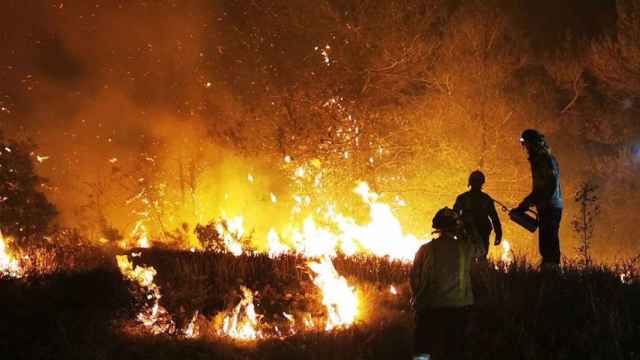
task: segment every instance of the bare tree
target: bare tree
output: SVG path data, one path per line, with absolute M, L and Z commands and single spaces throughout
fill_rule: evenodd
M 596 219 L 599 214 L 600 210 L 598 202 L 598 197 L 596 194 L 598 187 L 593 181 L 586 181 L 581 184 L 574 198 L 579 207 L 579 211 L 575 216 L 572 222 L 573 227 L 580 240 L 580 244 L 576 249 L 581 259 L 582 265 L 587 267 L 591 266 L 593 262 L 591 254 L 593 235 Z

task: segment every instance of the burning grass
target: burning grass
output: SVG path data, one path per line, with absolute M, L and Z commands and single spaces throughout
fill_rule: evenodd
M 38 359 L 50 357 L 63 358 L 147 358 L 166 359 L 212 357 L 235 359 L 356 358 L 384 359 L 409 357 L 411 346 L 412 313 L 409 307 L 409 292 L 406 280 L 407 264 L 371 257 L 338 257 L 333 259 L 336 271 L 357 294 L 358 312 L 351 326 L 327 329 L 328 309 L 319 287 L 313 282 L 317 273 L 307 266 L 308 258 L 286 254 L 272 259 L 266 254 L 245 254 L 238 256 L 223 253 L 175 251 L 148 248 L 135 257 L 128 256 L 125 267 L 129 273 L 140 275 L 144 283 L 127 281 L 117 269 L 114 257 L 108 266 L 0 281 L 2 318 L 7 320 L 0 326 L 1 350 L 12 358 Z M 640 298 L 640 285 L 635 279 L 635 267 L 624 267 L 629 280 L 621 282 L 618 268 L 594 268 L 587 270 L 567 265 L 561 273 L 540 273 L 520 258 L 508 267 L 479 264 L 474 268 L 473 279 L 478 304 L 473 314 L 474 321 L 467 334 L 475 359 L 550 358 L 633 358 L 638 352 L 640 313 L 636 305 Z M 149 311 L 157 299 L 176 328 L 155 333 L 137 316 Z M 305 322 L 305 313 L 316 322 L 311 328 Z M 158 289 L 162 298 L 148 297 Z M 151 267 L 156 273 L 146 277 Z M 232 329 L 238 333 L 228 336 Z

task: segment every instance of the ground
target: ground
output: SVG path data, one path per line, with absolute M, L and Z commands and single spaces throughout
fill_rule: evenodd
M 237 302 L 239 285 L 244 285 L 256 291 L 256 310 L 267 321 L 276 321 L 282 310 L 320 312 L 319 298 L 301 264 L 306 260 L 292 256 L 284 256 L 274 259 L 261 255 L 236 257 L 224 254 L 196 253 L 151 249 L 135 259 L 135 263 L 155 266 L 162 295 L 161 303 L 172 314 L 178 328 L 185 324 L 193 310 L 199 310 L 200 337 L 190 340 L 178 334 L 151 335 L 134 319 L 144 301 L 135 285 L 122 277 L 110 253 L 93 254 L 100 259 L 91 267 L 30 276 L 20 279 L 2 278 L 0 286 L 0 351 L 11 359 L 298 359 L 396 359 L 411 358 L 413 316 L 409 303 L 409 291 L 406 279 L 407 265 L 374 258 L 338 258 L 334 260 L 336 268 L 357 290 L 362 305 L 359 320 L 351 327 L 342 330 L 304 332 L 290 337 L 276 338 L 250 343 L 240 343 L 218 335 L 212 321 L 216 314 Z M 473 321 L 466 336 L 473 359 L 640 359 L 640 285 L 632 280 L 621 281 L 618 267 L 584 269 L 567 265 L 559 272 L 542 273 L 522 261 L 517 261 L 510 268 L 496 268 L 491 263 L 475 265 L 473 276 L 477 305 L 473 311 Z M 398 288 L 397 296 L 389 291 L 391 284 Z

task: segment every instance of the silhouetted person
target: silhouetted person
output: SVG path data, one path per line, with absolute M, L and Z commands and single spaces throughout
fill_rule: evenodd
M 480 257 L 485 260 L 489 249 L 489 242 L 491 231 L 495 230 L 495 238 L 494 245 L 500 245 L 502 238 L 502 232 L 501 223 L 496 210 L 494 200 L 487 194 L 481 190 L 485 182 L 485 176 L 481 171 L 477 170 L 470 174 L 468 182 L 470 190 L 458 196 L 453 209 L 460 215 L 465 225 L 467 232 L 474 235 L 483 246 L 484 252 Z
M 467 236 L 463 225 L 456 212 L 448 208 L 440 209 L 433 219 L 432 226 L 439 236 L 429 243 L 422 245 L 416 254 L 410 274 L 410 283 L 413 295 L 413 304 L 415 312 L 414 359 L 426 360 L 434 358 L 458 359 L 464 354 L 465 344 L 465 333 L 467 326 L 470 306 L 474 304 L 470 275 L 470 269 L 473 259 L 483 253 L 482 245 Z
M 557 267 L 560 262 L 560 250 L 559 229 L 563 208 L 563 204 L 559 166 L 548 145 L 543 135 L 534 129 L 528 129 L 523 132 L 520 140 L 522 145 L 527 151 L 532 173 L 532 192 L 521 202 L 516 211 L 524 211 L 533 206 L 537 208 L 539 224 L 539 248 L 543 267 Z

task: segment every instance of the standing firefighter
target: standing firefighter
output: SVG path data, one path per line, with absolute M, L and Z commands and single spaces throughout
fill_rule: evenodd
M 485 176 L 481 171 L 477 170 L 471 173 L 469 177 L 468 184 L 471 190 L 458 196 L 454 205 L 454 209 L 461 217 L 469 234 L 474 234 L 483 247 L 484 251 L 480 258 L 485 260 L 488 253 L 489 247 L 489 239 L 492 230 L 496 231 L 494 245 L 500 245 L 502 238 L 502 232 L 501 223 L 497 213 L 493 199 L 481 190 L 485 182 Z
M 414 359 L 450 358 L 454 359 L 464 355 L 464 333 L 467 327 L 469 308 L 474 302 L 470 277 L 470 269 L 472 260 L 483 252 L 482 246 L 465 235 L 463 226 L 456 212 L 449 208 L 443 208 L 434 216 L 432 226 L 439 237 L 422 246 L 417 252 L 410 275 L 410 282 L 413 294 L 413 302 L 416 315 L 416 324 L 414 336 Z
M 560 264 L 560 250 L 559 229 L 563 208 L 563 203 L 560 179 L 560 172 L 558 162 L 552 154 L 548 145 L 543 135 L 534 129 L 528 129 L 523 132 L 520 140 L 522 145 L 526 149 L 531 166 L 533 190 L 520 204 L 514 211 L 524 212 L 532 206 L 536 207 L 538 213 L 539 227 L 539 249 L 542 259 L 542 266 L 554 268 Z

